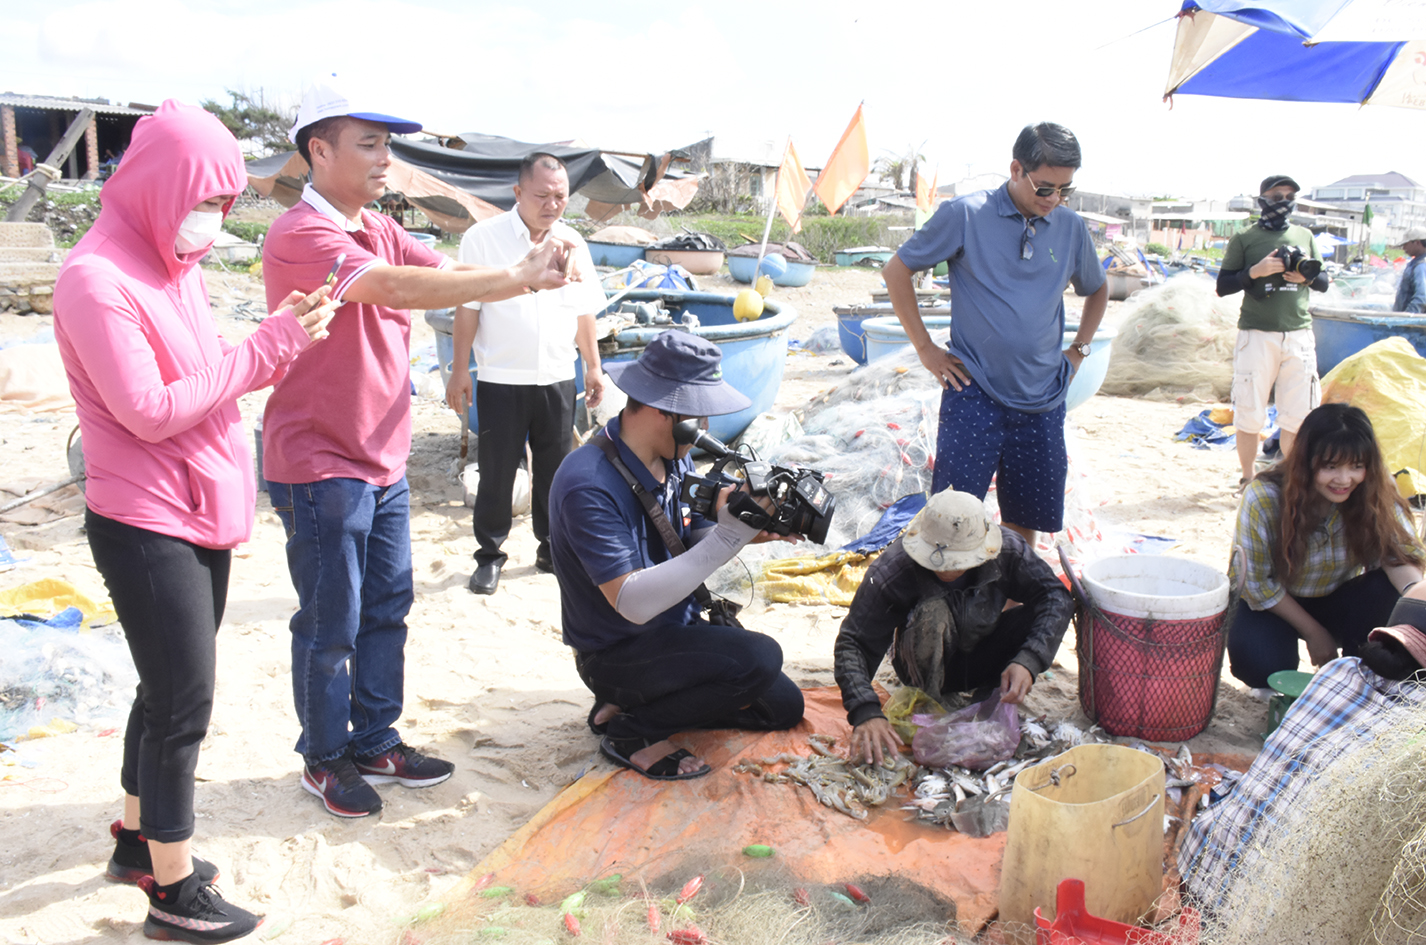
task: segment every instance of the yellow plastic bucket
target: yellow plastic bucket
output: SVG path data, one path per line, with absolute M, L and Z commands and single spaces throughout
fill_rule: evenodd
M 1008 836 L 1002 866 L 999 915 L 1006 932 L 1020 941 L 1033 941 L 1035 908 L 1040 907 L 1046 915 L 1054 915 L 1058 883 L 1067 878 L 1083 880 L 1086 890 L 1086 908 L 1091 915 L 1135 925 L 1149 912 L 1162 887 L 1165 768 L 1152 754 L 1116 745 L 1081 745 L 1019 773 L 1012 792 Z

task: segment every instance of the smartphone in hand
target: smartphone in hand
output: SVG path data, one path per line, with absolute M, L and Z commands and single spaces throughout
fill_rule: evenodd
M 331 268 L 324 284 L 330 287 L 334 285 L 339 272 L 347 257 L 347 254 L 343 253 L 338 255 Z

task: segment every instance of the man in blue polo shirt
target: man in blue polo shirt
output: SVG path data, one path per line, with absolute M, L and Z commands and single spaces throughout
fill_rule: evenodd
M 1013 148 L 1009 181 L 997 190 L 975 193 L 943 203 L 933 217 L 886 264 L 883 274 L 893 306 L 923 364 L 943 387 L 933 492 L 950 488 L 985 498 L 994 474 L 1003 523 L 1026 537 L 1033 547 L 1037 532 L 1061 530 L 1067 461 L 1064 440 L 1065 395 L 1071 379 L 1086 356 L 1107 304 L 1107 285 L 1089 233 L 1081 217 L 1061 204 L 1074 190 L 1072 179 L 1081 162 L 1080 146 L 1071 131 L 1057 124 L 1045 122 L 1024 127 Z M 912 275 L 948 261 L 951 279 L 952 335 L 947 350 L 933 344 L 918 310 Z M 1070 283 L 1086 300 L 1073 345 L 1061 352 L 1065 318 L 1063 294 Z
M 802 693 L 783 672 L 781 647 L 769 636 L 705 620 L 696 593 L 705 579 L 751 541 L 767 535 L 746 521 L 766 521 L 765 508 L 743 491 L 723 490 L 713 522 L 691 513 L 682 496 L 683 478 L 693 471 L 689 447 L 675 442 L 674 426 L 686 420 L 745 410 L 751 401 L 722 379 L 720 351 L 714 343 L 671 329 L 657 336 L 635 362 L 605 362 L 608 377 L 630 397 L 627 406 L 595 437 L 565 458 L 551 484 L 549 513 L 552 563 L 560 587 L 564 642 L 575 650 L 576 669 L 596 698 L 587 723 L 602 739 L 599 751 L 616 764 L 657 780 L 679 780 L 706 775 L 712 768 L 666 739 L 682 730 L 724 728 L 780 730 L 797 725 L 803 714 Z M 685 552 L 672 554 L 631 483 L 654 500 Z

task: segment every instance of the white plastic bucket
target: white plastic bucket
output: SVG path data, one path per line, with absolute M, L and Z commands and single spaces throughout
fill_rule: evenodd
M 1119 555 L 1103 558 L 1086 566 L 1083 573 L 1084 589 L 1096 606 L 1105 611 L 1130 617 L 1169 620 L 1200 618 L 1222 614 L 1226 609 L 1229 596 L 1229 582 L 1225 574 L 1198 562 L 1172 556 L 1150 555 Z

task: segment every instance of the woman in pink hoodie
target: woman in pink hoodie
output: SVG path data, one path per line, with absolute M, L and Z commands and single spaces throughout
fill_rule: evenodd
M 124 162 L 103 188 L 102 213 L 62 266 L 55 290 L 55 331 L 77 408 L 86 465 L 86 529 L 91 549 L 124 630 L 140 680 L 126 732 L 120 782 L 125 792 L 124 817 L 111 828 L 117 844 L 108 868 L 109 878 L 139 883 L 150 899 L 145 935 L 194 942 L 224 942 L 250 933 L 260 917 L 224 901 L 213 886 L 217 868 L 192 856 L 194 772 L 211 713 L 215 679 L 216 633 L 224 610 L 232 548 L 250 537 L 255 498 L 254 468 L 236 401 L 241 394 L 273 383 L 304 347 L 322 338 L 335 307 L 323 287 L 305 298 L 295 292 L 240 345 L 229 345 L 217 333 L 199 265 L 247 178 L 239 144 L 214 116 L 201 109 L 169 101 L 138 123 Z

